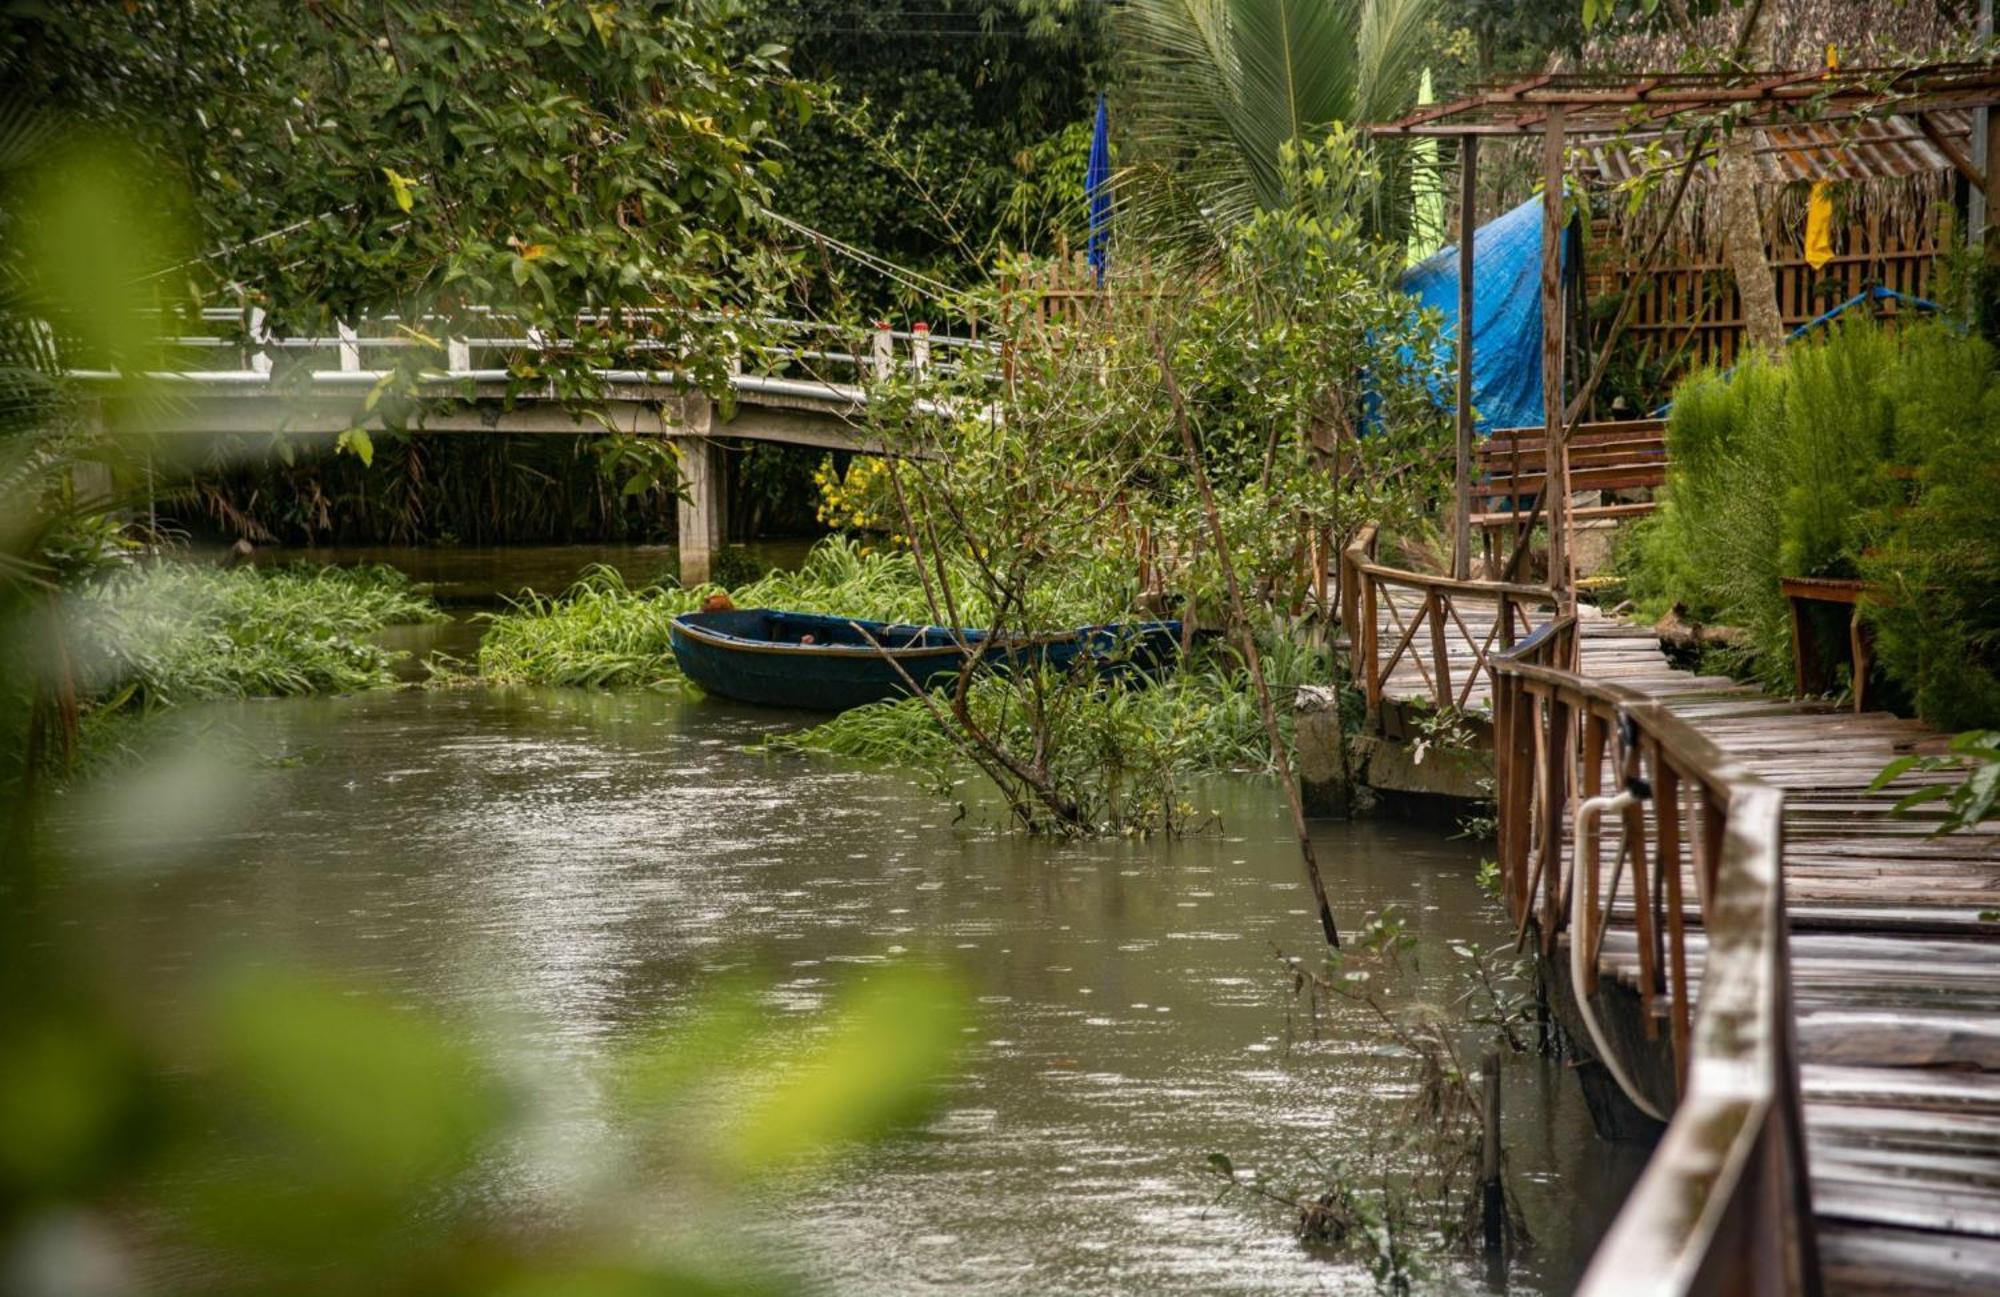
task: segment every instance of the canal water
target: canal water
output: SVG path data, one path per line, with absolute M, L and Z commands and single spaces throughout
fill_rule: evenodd
M 553 1128 L 575 1156 L 528 1158 L 560 1196 L 563 1166 L 630 1139 L 590 1079 L 637 1035 L 746 977 L 769 1006 L 808 1018 L 845 984 L 893 962 L 946 965 L 970 987 L 976 1013 L 959 1066 L 927 1121 L 753 1202 L 740 1228 L 818 1290 L 837 1294 L 1364 1293 L 1374 1287 L 1364 1267 L 1300 1245 L 1283 1207 L 1222 1193 L 1206 1166 L 1212 1152 L 1275 1184 L 1311 1185 L 1317 1166 L 1369 1159 L 1407 1123 L 1412 1063 L 1362 1010 L 1336 1005 L 1311 1031 L 1278 958 L 1319 949 L 1281 796 L 1266 780 L 1216 779 L 1199 790 L 1221 827 L 1179 842 L 1043 843 L 1003 830 L 993 806 L 940 799 L 903 773 L 825 757 L 756 752 L 756 739 L 807 719 L 663 693 L 470 688 L 205 707 L 185 717 L 186 746 L 116 785 L 72 796 L 70 834 L 105 882 L 92 919 L 133 982 L 154 987 L 170 1022 L 181 989 L 223 955 L 305 964 L 383 988 L 526 1059 L 566 1097 Z M 1440 823 L 1318 825 L 1316 843 L 1342 921 L 1398 906 L 1417 939 L 1405 967 L 1417 990 L 1443 1006 L 1467 987 L 1457 943 L 1496 944 L 1511 935 L 1474 878 L 1479 849 Z M 1598 1143 L 1562 1065 L 1524 1055 L 1507 1063 L 1505 1144 L 1537 1244 L 1514 1263 L 1505 1291 L 1566 1292 L 1636 1170 L 1636 1155 Z M 174 791 L 202 767 L 227 767 L 228 800 L 200 808 Z M 1439 1291 L 1497 1291 L 1474 1263 L 1454 1264 L 1435 1280 Z

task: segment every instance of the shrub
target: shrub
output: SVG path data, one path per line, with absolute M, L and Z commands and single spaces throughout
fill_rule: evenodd
M 1952 728 L 2000 723 L 2000 388 L 1990 345 L 1935 323 L 1893 332 L 1859 321 L 1789 351 L 1781 363 L 1749 361 L 1732 373 L 1702 372 L 1678 389 L 1668 431 L 1669 471 L 1660 511 L 1629 534 L 1619 557 L 1635 602 L 1653 616 L 1678 603 L 1699 620 L 1735 625 L 1748 633 L 1746 670 L 1773 686 L 1790 681 L 1793 633 L 1778 581 L 1785 576 L 1861 577 L 1874 588 L 1861 613 L 1877 638 L 1877 661 L 1888 682 L 1929 722 Z
M 226 570 L 162 563 L 126 571 L 83 588 L 70 602 L 69 626 L 83 691 L 104 710 L 147 709 L 205 699 L 351 691 L 391 684 L 397 655 L 372 639 L 386 625 L 434 620 L 442 616 L 430 599 L 403 574 L 384 566 Z

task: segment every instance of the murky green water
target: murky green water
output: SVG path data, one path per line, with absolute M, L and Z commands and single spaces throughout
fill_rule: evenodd
M 1263 781 L 1223 780 L 1206 791 L 1223 831 L 1176 843 L 1047 844 L 999 831 L 977 806 L 964 821 L 901 775 L 821 758 L 751 754 L 744 744 L 796 717 L 646 693 L 460 690 L 237 705 L 204 710 L 199 751 L 230 753 L 235 805 L 213 817 L 175 818 L 178 758 L 114 800 L 74 796 L 72 834 L 114 879 L 92 918 L 135 982 L 156 987 L 170 1020 L 179 984 L 227 951 L 303 961 L 388 987 L 577 1082 L 564 1132 L 580 1144 L 627 1139 L 582 1078 L 639 1028 L 689 1006 L 725 976 L 752 976 L 771 1004 L 805 1014 L 823 1005 L 835 983 L 891 959 L 938 961 L 960 970 L 979 999 L 964 1066 L 926 1127 L 843 1159 L 818 1181 L 773 1197 L 750 1223 L 792 1267 L 836 1293 L 1310 1293 L 1371 1291 L 1365 1271 L 1300 1246 L 1282 1209 L 1218 1193 L 1202 1166 L 1210 1151 L 1284 1181 L 1327 1159 L 1359 1156 L 1404 1117 L 1409 1065 L 1357 1011 L 1336 1012 L 1310 1040 L 1275 952 L 1313 954 L 1318 943 L 1279 795 Z M 1634 1160 L 1595 1141 L 1573 1083 L 1558 1067 L 1528 1056 L 1508 1064 L 1506 1144 L 1540 1244 L 1513 1268 L 1512 1291 L 1563 1292 L 1621 1196 Z M 1449 942 L 1503 940 L 1498 911 L 1472 882 L 1477 850 L 1436 826 L 1327 824 L 1317 841 L 1343 921 L 1396 904 L 1420 939 L 1411 972 L 1440 1001 L 1463 987 Z M 1448 1285 L 1481 1287 L 1469 1266 Z

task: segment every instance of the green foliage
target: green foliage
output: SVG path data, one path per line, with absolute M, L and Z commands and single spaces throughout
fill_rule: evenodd
M 676 684 L 680 677 L 671 652 L 669 625 L 674 616 L 693 611 L 721 586 L 629 588 L 617 570 L 601 567 L 590 572 L 559 597 L 524 592 L 508 611 L 490 616 L 479 654 L 479 675 L 495 682 L 619 687 Z M 869 620 L 926 624 L 931 618 L 913 555 L 906 550 L 873 547 L 838 535 L 819 542 L 796 570 L 772 570 L 729 591 L 736 605 L 844 615 Z M 1088 587 L 1072 593 L 1050 610 L 1056 627 L 1090 623 Z M 972 601 L 964 609 L 972 624 L 981 624 L 986 605 Z
M 703 592 L 654 586 L 632 591 L 618 570 L 600 565 L 587 572 L 561 596 L 546 596 L 525 590 L 504 613 L 490 614 L 478 653 L 479 676 L 493 682 L 588 686 L 653 685 L 677 681 L 668 629 L 672 617 L 699 608 Z
M 549 1144 L 540 1114 L 562 1103 L 494 1045 L 505 1033 L 464 1031 L 410 1010 L 379 991 L 276 962 L 221 966 L 186 994 L 186 1020 L 167 1032 L 134 1018 L 131 1005 L 94 992 L 86 950 L 51 922 L 14 913 L 4 919 L 9 951 L 33 937 L 38 977 L 14 958 L 0 972 L 0 1135 L 0 1245 L 16 1263 L 35 1256 L 48 1274 L 147 1273 L 164 1292 L 583 1293 L 788 1293 L 797 1283 L 750 1249 L 725 1241 L 743 1192 L 921 1120 L 962 1044 L 968 999 L 957 982 L 932 970 L 897 965 L 845 990 L 807 1025 L 725 990 L 677 1021 L 657 1023 L 611 1049 L 586 1082 L 608 1094 L 605 1113 L 630 1134 L 618 1158 L 599 1158 L 580 1176 L 574 1154 Z M 634 1201 L 664 1191 L 690 1230 L 641 1244 L 622 1226 Z M 470 1190 L 501 1168 L 538 1186 L 532 1202 Z M 26 853 L 14 853 L 1 883 L 16 901 Z M 112 1227 L 138 1213 L 148 1224 L 138 1236 Z
M 779 121 L 808 111 L 808 93 L 786 74 L 781 47 L 739 45 L 742 9 L 733 2 L 546 5 L 538 0 L 390 0 L 386 3 L 184 2 L 22 8 L 0 35 L 0 82 L 82 126 L 127 139 L 143 162 L 175 179 L 198 244 L 221 251 L 185 265 L 156 259 L 145 282 L 170 304 L 218 294 L 233 305 L 240 284 L 277 334 L 324 333 L 330 320 L 394 313 L 407 323 L 458 304 L 488 305 L 568 346 L 516 373 L 521 382 L 553 380 L 564 393 L 589 394 L 592 367 L 640 331 L 632 310 L 656 312 L 646 325 L 683 342 L 682 366 L 718 384 L 735 349 L 732 329 L 707 315 L 722 303 L 755 297 L 769 273 L 758 246 Z M 401 377 L 436 361 L 439 349 L 414 351 Z M 588 325 L 576 320 L 585 305 L 600 312 Z
M 1278 209 L 1292 199 L 1284 150 L 1319 137 L 1334 125 L 1393 119 L 1414 106 L 1423 61 L 1430 51 L 1429 0 L 1131 0 L 1117 18 L 1129 61 L 1124 105 L 1131 164 L 1121 181 L 1122 215 L 1143 233 L 1149 253 L 1177 252 L 1207 261 L 1219 252 L 1230 230 L 1259 212 Z M 1355 214 L 1389 242 L 1400 244 L 1409 191 L 1396 155 L 1389 183 L 1373 190 Z
M 1270 769 L 1272 758 L 1248 675 L 1237 653 L 1213 643 L 1197 643 L 1189 660 L 1158 681 L 1145 685 L 1115 681 L 1076 700 L 1078 729 L 1109 734 L 1109 742 L 1147 755 L 1135 764 L 1183 775 Z M 918 699 L 904 699 L 850 710 L 808 729 L 767 740 L 773 748 L 821 751 L 927 770 L 956 751 L 953 740 Z M 1323 652 L 1280 636 L 1262 644 L 1266 677 L 1283 701 L 1299 685 L 1325 681 L 1330 669 Z M 972 690 L 973 711 L 982 724 L 1000 724 L 1007 698 L 1003 683 L 984 678 Z M 1115 763 L 1125 765 L 1131 758 L 1121 754 Z
M 1901 757 L 1887 765 L 1870 785 L 1870 791 L 1878 791 L 1900 777 L 1913 771 L 1927 773 L 1942 771 L 1962 775 L 1962 779 L 1925 785 L 1900 797 L 1894 809 L 1897 814 L 1905 814 L 1919 806 L 1938 801 L 1946 802 L 1946 814 L 1933 832 L 1933 837 L 1967 829 L 1996 816 L 1995 803 L 2000 797 L 2000 731 L 1969 731 L 1954 735 L 1943 755 Z
M 1923 717 L 1952 728 L 2000 719 L 2000 560 L 1994 556 L 2000 536 L 2000 455 L 1995 452 L 2000 406 L 1989 345 L 1943 326 L 1913 327 L 1894 334 L 1861 322 L 1789 349 L 1781 365 L 1750 361 L 1730 375 L 1700 374 L 1679 388 L 1669 429 L 1669 478 L 1662 509 L 1628 536 L 1621 559 L 1632 597 L 1650 614 L 1681 604 L 1697 620 L 1735 625 L 1749 634 L 1748 669 L 1773 686 L 1790 681 L 1792 630 L 1778 580 L 1791 575 L 1865 579 L 1873 587 L 1861 610 L 1877 638 L 1877 662 Z
M 1995 349 L 1986 342 L 1930 331 L 1911 338 L 1887 384 L 1896 406 L 1896 457 L 1909 477 L 1895 497 L 1900 503 L 1872 525 L 1859 571 L 1876 589 L 1862 611 L 1876 638 L 1876 656 L 1886 674 L 1906 693 L 1918 714 L 1944 729 L 2000 726 L 2000 385 L 1994 374 Z
M 401 573 L 386 567 L 218 570 L 168 562 L 131 570 L 79 589 L 68 602 L 68 630 L 83 691 L 104 711 L 145 710 L 200 700 L 351 691 L 393 684 L 395 654 L 372 639 L 384 626 L 438 619 L 437 607 Z
M 1352 209 L 1381 179 L 1353 135 L 1341 133 L 1281 150 L 1289 199 L 1231 232 L 1217 274 L 1168 286 L 1150 301 L 1114 295 L 1100 316 L 1053 324 L 1000 367 L 993 356 L 970 354 L 956 371 L 899 377 L 871 388 L 866 431 L 905 453 L 865 481 L 830 482 L 845 520 L 892 531 L 912 546 L 928 621 L 1034 632 L 1146 617 L 1165 607 L 1212 625 L 1229 605 L 1224 560 L 1246 591 L 1246 623 L 1229 631 L 1284 645 L 1274 613 L 1316 597 L 1305 543 L 1340 544 L 1366 518 L 1414 519 L 1438 492 L 1448 423 L 1431 393 L 1439 352 L 1435 325 L 1385 286 L 1397 254 L 1362 228 Z M 1078 832 L 1127 827 L 1173 828 L 1176 778 L 1192 770 L 1266 762 L 1272 749 L 1257 703 L 1233 664 L 1211 672 L 1191 662 L 1167 682 L 1140 692 L 1023 671 L 989 679 L 977 668 L 925 713 L 1002 788 L 1023 823 L 1039 830 Z M 872 757 L 901 750 L 932 756 L 913 702 L 837 720 L 801 741 Z M 1218 500 L 1219 550 L 1178 424 L 1182 412 Z M 1280 687 L 1307 656 L 1298 651 L 1275 671 Z M 981 300 L 981 316 L 1007 315 L 1010 303 Z
M 895 262 L 957 285 L 973 281 L 1002 249 L 1050 253 L 1062 237 L 1079 246 L 1089 226 L 1080 201 L 1093 91 L 1103 86 L 1111 55 L 1109 8 L 1092 0 L 890 0 L 858 6 L 843 0 L 769 0 L 753 22 L 757 37 L 785 44 L 796 72 L 836 87 L 833 108 L 785 135 L 787 170 L 777 181 L 773 205 L 785 214 Z M 838 281 L 853 294 L 855 319 L 901 307 L 934 318 L 897 285 L 866 270 L 816 261 L 813 269 Z

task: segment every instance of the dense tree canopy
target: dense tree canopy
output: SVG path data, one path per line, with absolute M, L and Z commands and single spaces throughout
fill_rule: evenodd
M 700 332 L 691 312 L 745 299 L 765 276 L 755 238 L 773 174 L 778 125 L 807 112 L 808 92 L 788 74 L 778 45 L 742 46 L 743 9 L 734 2 L 547 5 L 536 0 L 247 0 L 138 0 L 122 5 L 63 3 L 19 7 L 0 35 L 0 80 L 36 111 L 118 138 L 131 151 L 129 183 L 154 209 L 179 205 L 200 259 L 159 268 L 155 292 L 167 302 L 227 298 L 233 285 L 280 330 L 323 330 L 328 319 L 476 304 L 498 306 L 553 337 L 576 337 L 580 356 L 617 341 L 622 307 L 678 308 L 677 330 Z M 611 323 L 581 338 L 572 321 L 583 307 L 612 312 Z
M 1085 227 L 1081 205 L 1091 102 L 1111 71 L 1108 6 L 1077 0 L 769 0 L 758 21 L 759 38 L 790 47 L 794 71 L 835 88 L 834 108 L 787 137 L 786 171 L 778 183 L 774 205 L 799 221 L 897 262 L 958 284 L 978 275 L 1004 249 L 1047 252 L 1061 232 L 1075 241 Z M 892 287 L 863 273 L 849 277 L 870 305 L 893 299 Z

